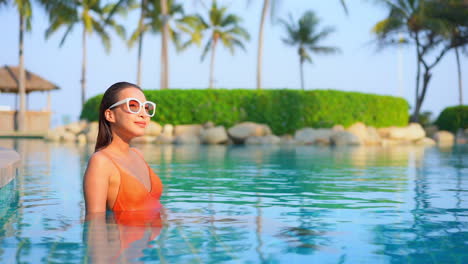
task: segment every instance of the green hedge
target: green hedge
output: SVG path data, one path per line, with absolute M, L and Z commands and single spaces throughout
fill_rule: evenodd
M 275 134 L 291 133 L 298 129 L 305 127 L 330 127 L 336 124 L 347 126 L 359 121 L 375 127 L 398 126 L 405 126 L 408 121 L 408 102 L 401 98 L 360 93 L 329 90 L 300 91 L 296 90 L 250 90 L 238 89 L 234 90 L 214 89 L 210 90 L 144 90 L 147 99 L 157 103 L 157 112 L 153 120 L 162 124 L 182 124 L 203 123 L 211 121 L 218 125 L 229 127 L 243 121 L 250 121 L 268 124 Z M 102 95 L 99 95 L 87 100 L 80 117 L 90 121 L 98 121 L 98 110 Z
M 441 130 L 447 130 L 456 133 L 459 128 L 466 129 L 468 128 L 468 105 L 464 105 L 462 106 L 457 106 L 445 108 L 441 113 L 437 119 L 435 123 Z

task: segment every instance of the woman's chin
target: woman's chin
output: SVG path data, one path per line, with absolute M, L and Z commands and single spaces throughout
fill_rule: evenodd
M 145 135 L 145 131 L 143 130 L 141 131 L 136 131 L 134 134 L 135 137 L 141 137 Z

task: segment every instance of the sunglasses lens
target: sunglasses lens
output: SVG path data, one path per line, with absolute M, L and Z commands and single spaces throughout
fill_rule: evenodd
M 129 109 L 130 112 L 134 113 L 138 113 L 140 109 L 140 103 L 138 101 L 134 100 L 130 100 L 128 103 Z
M 146 114 L 150 115 L 150 116 L 154 114 L 155 112 L 155 106 L 153 104 L 147 103 L 145 105 L 145 110 Z

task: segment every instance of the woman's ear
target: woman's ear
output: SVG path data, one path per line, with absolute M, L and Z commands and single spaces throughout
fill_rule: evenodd
M 115 116 L 113 112 L 111 110 L 107 109 L 106 109 L 104 113 L 105 118 L 108 122 L 113 123 L 115 122 Z

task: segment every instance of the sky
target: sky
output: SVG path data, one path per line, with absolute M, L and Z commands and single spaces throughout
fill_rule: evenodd
M 306 10 L 313 10 L 321 20 L 321 27 L 332 26 L 336 30 L 321 44 L 340 48 L 342 53 L 333 55 L 312 55 L 313 64 L 305 64 L 304 69 L 306 90 L 329 89 L 397 96 L 403 97 L 413 106 L 415 97 L 416 54 L 414 46 L 378 48 L 371 29 L 374 24 L 385 17 L 387 13 L 386 8 L 365 0 L 348 1 L 349 15 L 345 14 L 339 0 L 279 0 L 274 19 L 287 18 L 290 13 L 297 20 Z M 40 7 L 35 6 L 33 10 L 32 31 L 25 34 L 25 63 L 26 69 L 51 81 L 62 89 L 52 92 L 52 127 L 68 122 L 78 120 L 81 109 L 81 88 L 80 84 L 82 59 L 81 26 L 76 26 L 62 47 L 58 47 L 65 29 L 60 30 L 46 40 L 43 34 L 48 26 L 48 17 Z M 230 89 L 237 88 L 256 89 L 256 63 L 258 31 L 262 4 L 260 0 L 253 1 L 235 0 L 219 0 L 219 4 L 228 6 L 230 12 L 240 15 L 243 19 L 242 25 L 251 35 L 250 41 L 246 43 L 246 52 L 238 49 L 233 57 L 226 48 L 218 47 L 215 65 L 215 87 Z M 100 39 L 95 35 L 89 36 L 87 48 L 87 98 L 103 93 L 109 86 L 118 81 L 136 82 L 137 54 L 136 46 L 130 50 L 123 40 L 111 32 L 112 50 L 107 54 Z M 265 89 L 300 89 L 299 60 L 296 48 L 285 45 L 282 40 L 286 35 L 284 28 L 268 19 L 264 32 L 263 85 Z M 202 47 L 194 46 L 178 54 L 171 44 L 169 52 L 170 76 L 169 87 L 176 89 L 207 89 L 209 78 L 209 57 L 201 62 Z M 422 110 L 432 112 L 435 119 L 445 107 L 459 104 L 455 53 L 450 51 L 434 69 Z M 2 34 L 0 45 L 0 65 L 18 65 L 18 17 L 15 6 L 0 7 L 0 27 Z M 159 89 L 160 65 L 160 35 L 147 34 L 144 39 L 143 52 L 142 89 Z M 128 37 L 137 25 L 139 10 L 130 12 L 126 17 L 118 17 L 118 22 L 125 26 Z M 47 101 L 46 93 L 32 93 L 28 99 L 30 110 L 40 110 L 46 107 Z M 186 13 L 207 13 L 202 5 L 186 0 L 184 6 Z M 2 93 L 0 97 L 0 106 L 15 108 L 15 95 Z M 467 56 L 461 56 L 462 78 L 468 84 Z M 468 103 L 468 92 L 465 88 L 463 102 Z

